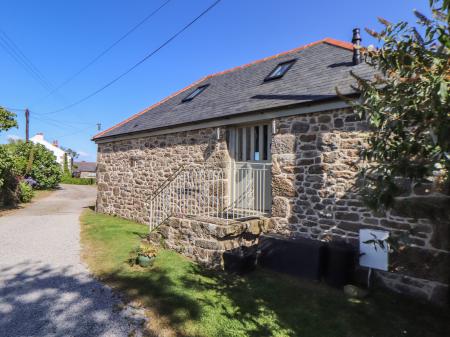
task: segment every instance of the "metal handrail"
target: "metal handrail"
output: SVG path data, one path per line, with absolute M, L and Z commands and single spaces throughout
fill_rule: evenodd
M 147 199 L 146 201 L 150 201 L 157 197 L 160 192 L 182 172 L 180 171 L 183 171 L 187 165 L 185 164 L 181 165 L 180 165 L 176 171 L 170 176 L 160 184 L 157 187 L 150 195 Z
M 150 224 L 151 229 L 159 226 L 162 222 L 175 215 L 183 216 L 206 216 L 228 220 L 234 220 L 251 216 L 265 216 L 268 212 L 266 196 L 271 192 L 265 193 L 269 182 L 267 174 L 270 174 L 270 164 L 262 163 L 262 168 L 231 166 L 229 174 L 226 166 L 216 166 L 202 162 L 194 162 L 181 165 L 169 177 L 156 188 L 149 198 Z
M 168 185 L 182 172 L 186 170 L 186 168 L 191 167 L 195 167 L 194 164 L 200 164 L 204 167 L 209 167 L 213 168 L 216 167 L 212 165 L 203 161 L 193 161 L 195 162 L 185 163 L 187 164 L 182 164 L 177 168 L 175 172 L 171 174 L 168 178 L 161 183 L 151 192 L 149 197 L 146 200 L 147 202 L 152 200 Z

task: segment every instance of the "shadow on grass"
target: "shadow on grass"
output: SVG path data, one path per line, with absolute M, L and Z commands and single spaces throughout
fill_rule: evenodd
M 190 276 L 183 278 L 183 285 L 198 292 L 213 291 L 221 298 L 232 304 L 227 308 L 223 307 L 222 314 L 229 320 L 236 320 L 242 323 L 246 333 L 241 335 L 250 337 L 285 335 L 280 331 L 284 331 L 290 336 L 385 336 L 383 337 L 404 335 L 413 336 L 443 336 L 449 333 L 450 312 L 394 294 L 375 290 L 371 298 L 360 301 L 347 299 L 342 291 L 315 282 L 305 281 L 269 271 L 260 269 L 243 277 L 222 272 L 209 270 L 193 264 L 191 274 L 204 276 L 194 279 Z M 216 336 L 235 336 L 236 332 L 221 330 Z M 216 302 L 205 302 L 204 305 L 215 306 Z
M 111 285 L 120 290 L 126 295 L 129 300 L 136 300 L 141 301 L 145 299 L 146 305 L 150 305 L 160 316 L 168 317 L 173 325 L 179 326 L 187 320 L 199 320 L 200 306 L 194 299 L 179 293 L 174 292 L 175 286 L 171 278 L 164 275 L 164 273 L 158 270 L 154 270 L 154 276 L 150 277 L 146 273 L 139 276 L 134 275 L 132 276 L 119 272 L 101 276 L 101 280 L 106 282 Z
M 164 318 L 176 332 L 176 336 L 195 337 L 200 336 L 217 337 L 246 336 L 252 337 L 271 336 L 300 336 L 304 337 L 349 336 L 427 336 L 434 337 L 447 335 L 448 331 L 447 323 L 450 316 L 448 311 L 415 302 L 392 294 L 382 293 L 375 293 L 372 298 L 362 301 L 349 301 L 341 291 L 319 284 L 300 280 L 260 269 L 246 276 L 239 276 L 206 269 L 198 265 L 190 263 L 180 266 L 175 263 L 172 268 L 161 267 L 156 266 L 144 272 L 127 272 L 123 270 L 103 275 L 102 279 L 122 291 L 132 300 L 139 300 L 159 316 Z
M 87 212 L 84 218 L 85 228 L 83 232 L 86 252 L 91 251 L 89 262 L 98 277 L 124 293 L 131 300 L 136 300 L 149 309 L 156 319 L 151 319 L 151 328 L 159 329 L 157 321 L 163 322 L 163 327 L 169 326 L 172 333 L 168 335 L 155 333 L 154 336 L 215 337 L 275 336 L 330 337 L 400 336 L 435 337 L 448 335 L 448 322 L 450 318 L 448 311 L 415 302 L 392 294 L 378 293 L 363 301 L 349 301 L 340 290 L 260 269 L 244 277 L 206 269 L 172 251 L 161 249 L 151 268 L 129 267 L 125 262 L 133 246 L 139 243 L 138 238 L 147 233 L 148 227 L 122 219 Z

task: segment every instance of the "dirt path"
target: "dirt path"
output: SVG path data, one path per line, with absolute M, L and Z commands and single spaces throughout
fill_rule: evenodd
M 121 311 L 122 304 L 119 298 L 112 293 L 110 289 L 92 278 L 80 260 L 79 225 L 79 216 L 83 209 L 94 203 L 96 190 L 91 186 L 63 185 L 62 189 L 27 207 L 11 214 L 0 217 L 0 335 L 4 337 L 47 336 L 127 336 L 136 329 L 142 318 L 136 317 L 132 318 L 129 310 Z

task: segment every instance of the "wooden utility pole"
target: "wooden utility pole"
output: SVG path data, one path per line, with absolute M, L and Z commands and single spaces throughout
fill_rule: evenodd
M 28 144 L 29 140 L 29 121 L 30 113 L 28 107 L 25 111 L 26 127 L 26 141 Z

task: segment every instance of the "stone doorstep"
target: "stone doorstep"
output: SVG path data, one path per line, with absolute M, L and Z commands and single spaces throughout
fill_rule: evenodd
M 239 220 L 230 220 L 200 216 L 195 216 L 184 219 L 179 219 L 181 222 L 190 221 L 192 227 L 192 223 L 196 223 L 205 232 L 218 240 L 224 240 L 231 239 L 236 236 L 239 236 L 245 233 L 255 235 L 259 235 L 268 229 L 270 222 L 268 218 L 250 218 Z
M 171 218 L 165 225 L 160 226 L 159 230 L 149 234 L 149 240 L 158 245 L 163 239 L 166 243 L 167 247 L 193 259 L 200 264 L 215 268 L 223 267 L 223 263 L 222 259 L 217 257 L 225 251 L 237 248 L 241 246 L 248 246 L 256 243 L 259 236 L 269 229 L 271 222 L 266 218 L 256 218 L 230 221 L 218 218 L 198 217 L 180 218 Z

